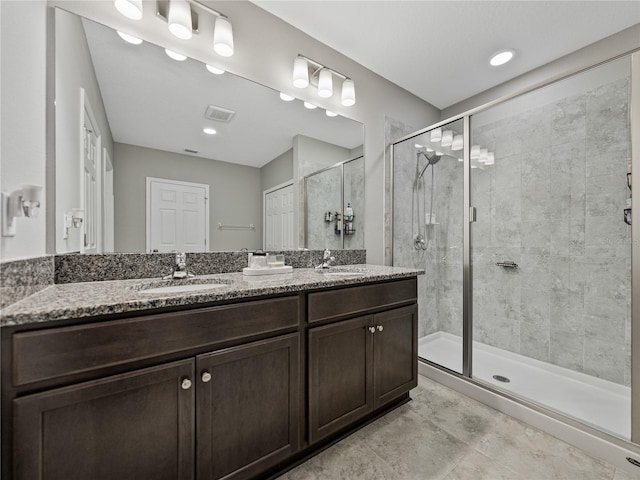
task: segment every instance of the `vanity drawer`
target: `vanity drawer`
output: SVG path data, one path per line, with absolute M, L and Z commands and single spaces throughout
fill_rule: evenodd
M 30 383 L 160 356 L 205 346 L 210 346 L 299 326 L 299 302 L 298 295 L 245 303 L 162 314 L 14 334 L 13 339 L 13 384 L 17 386 Z
M 308 322 L 317 322 L 331 319 L 335 320 L 364 313 L 370 311 L 417 302 L 417 281 L 414 277 L 410 279 L 370 285 L 366 285 L 312 293 L 308 294 Z

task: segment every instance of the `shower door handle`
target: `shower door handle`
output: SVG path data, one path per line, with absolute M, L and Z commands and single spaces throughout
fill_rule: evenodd
M 502 262 L 497 262 L 496 265 L 501 267 L 508 268 L 518 268 L 518 264 L 512 261 L 506 261 Z
M 469 212 L 469 223 L 473 223 L 476 222 L 476 207 L 470 207 Z

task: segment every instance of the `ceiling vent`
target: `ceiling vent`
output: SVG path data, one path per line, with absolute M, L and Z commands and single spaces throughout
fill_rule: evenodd
M 213 105 L 209 105 L 205 112 L 205 118 L 216 121 L 225 123 L 229 123 L 235 114 L 237 112 L 225 108 Z

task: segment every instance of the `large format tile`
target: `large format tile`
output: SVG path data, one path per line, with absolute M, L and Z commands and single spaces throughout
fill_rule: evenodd
M 572 480 L 579 479 L 611 479 L 614 473 L 614 467 L 590 456 L 574 447 L 512 418 L 504 416 L 497 423 L 496 427 L 482 439 L 476 449 L 483 454 L 517 472 L 528 475 L 527 478 L 551 480 L 562 479 Z
M 525 480 L 531 477 L 521 475 L 476 451 L 473 451 L 461 459 L 451 472 L 445 478 L 445 480 Z

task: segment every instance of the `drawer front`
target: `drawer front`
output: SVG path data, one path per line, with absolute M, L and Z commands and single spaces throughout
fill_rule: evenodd
M 13 382 L 15 386 L 98 369 L 164 355 L 200 347 L 209 346 L 299 326 L 299 300 L 296 296 L 163 314 L 14 334 L 13 339 Z
M 335 320 L 365 313 L 372 310 L 388 307 L 393 307 L 417 301 L 417 278 L 371 285 L 366 285 L 321 292 L 309 293 L 308 298 L 308 322 L 317 322 L 331 319 Z

